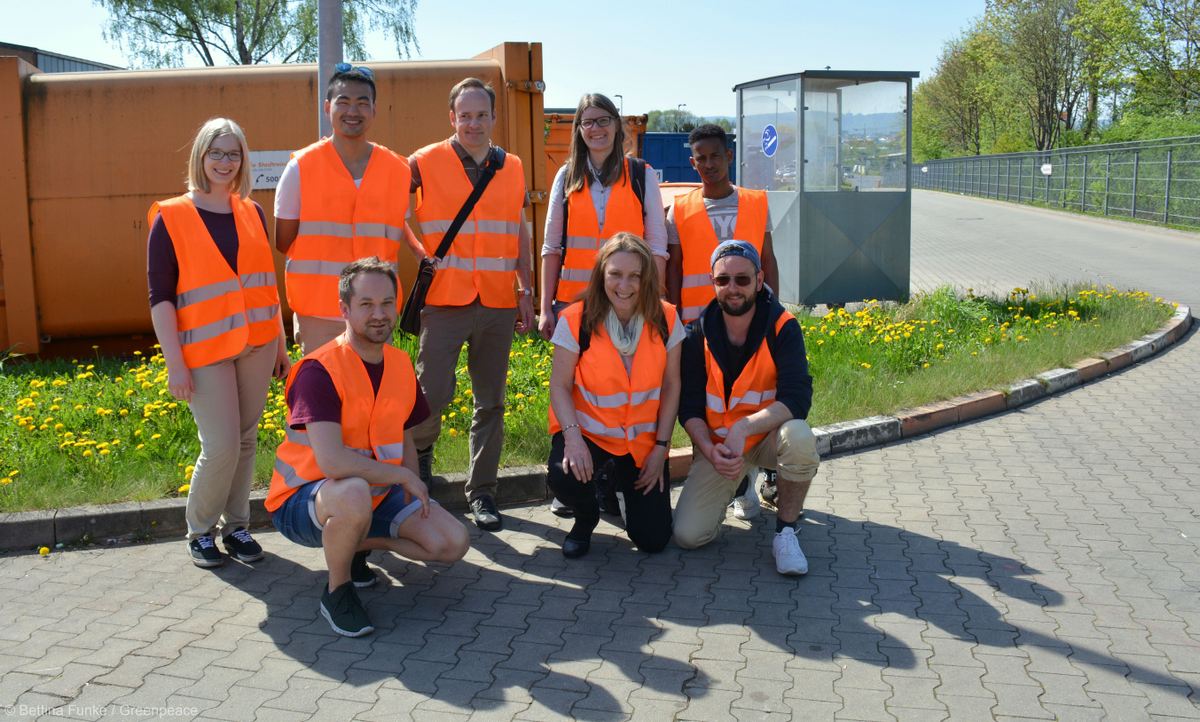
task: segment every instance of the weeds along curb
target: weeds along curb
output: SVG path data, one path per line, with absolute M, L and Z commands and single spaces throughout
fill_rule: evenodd
M 869 448 L 913 437 L 1019 407 L 1075 387 L 1144 360 L 1179 341 L 1190 328 L 1193 320 L 1189 307 L 1180 305 L 1165 326 L 1128 344 L 1073 363 L 1072 367 L 1052 369 L 998 390 L 981 391 L 914 408 L 900 410 L 893 415 L 871 417 L 814 428 L 818 451 L 823 457 Z M 21 550 L 99 542 L 104 543 L 171 536 L 182 537 L 186 531 L 184 520 L 185 498 L 0 514 L 0 551 Z M 545 467 L 526 466 L 503 469 L 498 487 L 498 502 L 501 506 L 546 500 Z M 433 497 L 448 509 L 459 511 L 466 509 L 464 490 L 467 474 L 454 474 L 434 482 Z M 685 479 L 692 455 L 691 449 L 676 449 L 669 454 L 669 474 L 673 483 Z M 266 492 L 258 491 L 251 496 L 251 527 L 271 527 L 271 521 L 263 505 Z

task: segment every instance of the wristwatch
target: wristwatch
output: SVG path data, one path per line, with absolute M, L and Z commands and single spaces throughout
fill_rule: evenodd
M 665 440 L 656 440 L 655 445 L 660 447 L 669 448 L 671 439 L 667 439 Z
M 517 294 L 521 296 L 532 296 L 533 294 L 532 288 L 517 288 Z

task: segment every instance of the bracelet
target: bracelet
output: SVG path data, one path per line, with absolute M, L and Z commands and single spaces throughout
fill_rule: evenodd
M 655 445 L 660 447 L 669 448 L 671 440 L 667 439 L 665 440 L 656 440 Z
M 579 429 L 580 425 L 577 423 L 572 423 L 574 424 L 569 424 L 561 428 L 561 431 L 564 435 L 566 431 L 573 429 Z

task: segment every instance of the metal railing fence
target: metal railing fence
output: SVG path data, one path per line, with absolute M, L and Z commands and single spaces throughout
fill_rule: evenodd
M 933 160 L 912 164 L 911 188 L 930 189 L 1024 203 L 1029 203 L 1178 226 L 1200 227 L 1200 136 L 1059 149 L 1055 150 Z

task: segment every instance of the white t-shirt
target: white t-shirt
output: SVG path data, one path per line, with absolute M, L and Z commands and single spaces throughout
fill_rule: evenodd
M 301 196 L 301 180 L 297 160 L 293 156 L 286 165 L 277 184 L 274 206 L 274 215 L 275 219 L 295 220 L 300 218 Z M 352 180 L 357 188 L 361 188 L 362 178 L 357 178 Z M 406 218 L 411 216 L 411 212 L 406 212 Z
M 554 334 L 551 339 L 551 343 L 573 353 L 579 354 L 579 343 L 572 333 L 568 323 L 560 320 L 556 325 Z M 684 340 L 686 334 L 683 322 L 676 316 L 673 327 L 665 345 L 668 352 Z M 627 374 L 631 373 L 633 356 L 626 356 L 619 353 Z
M 733 239 L 738 213 L 738 195 L 736 187 L 734 192 L 724 198 L 716 199 L 703 198 L 706 211 L 719 242 Z M 680 245 L 680 240 L 674 216 L 674 205 L 667 211 L 666 222 L 666 231 L 669 245 Z M 769 211 L 766 221 L 765 232 L 773 232 Z M 754 243 L 762 239 L 736 239 Z

